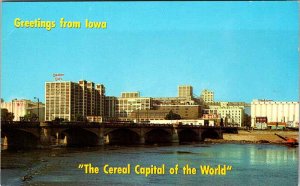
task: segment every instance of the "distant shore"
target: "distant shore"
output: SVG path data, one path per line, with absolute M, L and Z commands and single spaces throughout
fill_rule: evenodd
M 224 133 L 223 135 L 223 139 L 208 139 L 204 140 L 207 142 L 226 143 L 264 143 L 281 144 L 285 143 L 285 140 L 275 135 L 275 133 L 287 138 L 294 138 L 298 140 L 299 140 L 299 132 L 297 131 L 292 131 L 272 130 L 261 130 L 263 131 L 257 130 L 249 130 L 251 131 L 244 130 L 240 130 L 239 129 L 238 134 L 234 134 Z

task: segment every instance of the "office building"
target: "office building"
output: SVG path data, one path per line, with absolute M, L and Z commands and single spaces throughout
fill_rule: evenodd
M 116 113 L 115 113 L 119 120 L 126 121 L 130 119 L 128 117 L 131 112 L 138 110 L 150 110 L 151 108 L 151 98 L 149 97 L 140 97 L 140 93 L 138 92 L 122 92 L 120 97 L 117 98 L 116 107 Z
M 118 101 L 117 97 L 111 96 L 106 96 L 105 99 L 105 109 L 104 118 L 105 116 L 104 120 L 107 121 L 113 121 L 117 120 L 116 109 L 117 101 Z
M 152 120 L 164 120 L 166 116 L 169 112 L 170 111 L 162 110 L 135 110 L 130 113 L 128 117 L 130 121 L 139 122 L 146 122 Z
M 194 100 L 196 99 L 192 99 L 189 97 L 155 97 L 157 98 L 152 98 L 152 100 L 153 106 L 164 105 L 194 105 L 199 104 Z
M 193 98 L 193 87 L 189 85 L 181 85 L 179 86 L 178 87 L 178 97 L 191 98 Z
M 168 113 L 171 111 L 176 114 L 181 115 L 179 116 L 183 119 L 197 119 L 201 117 L 201 107 L 198 105 L 159 105 L 154 107 L 155 110 L 159 110 L 164 111 Z
M 153 107 L 153 110 L 136 110 L 131 112 L 129 116 L 130 120 L 138 121 L 143 122 L 141 121 L 158 120 L 164 120 L 169 112 L 171 111 L 176 114 L 180 115 L 181 119 L 199 119 L 201 116 L 201 110 L 200 106 L 196 105 L 160 105 L 162 106 L 157 106 Z
M 230 102 L 218 102 L 218 104 L 213 104 L 208 106 L 210 107 L 203 109 L 203 115 L 208 118 L 210 117 L 214 118 L 218 118 L 223 119 L 224 123 L 228 124 L 229 125 L 234 125 L 239 127 L 243 126 L 244 117 L 245 113 L 244 110 L 244 106 L 240 105 L 241 106 L 235 106 L 237 105 L 232 106 Z
M 82 80 L 77 83 L 69 81 L 65 81 L 45 82 L 45 96 L 46 104 L 45 121 L 51 121 L 57 118 L 61 118 L 67 121 L 76 121 L 80 118 L 90 116 L 104 116 L 104 107 L 105 87 L 100 84 L 95 85 L 93 82 L 89 82 Z
M 203 102 L 206 103 L 213 103 L 214 101 L 214 92 L 206 89 L 201 92 L 201 96 L 200 96 Z

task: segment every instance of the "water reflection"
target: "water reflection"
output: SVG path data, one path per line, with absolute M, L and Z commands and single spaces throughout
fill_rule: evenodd
M 298 175 L 297 171 L 298 157 L 298 148 L 289 148 L 285 146 L 254 144 L 196 144 L 194 145 L 166 146 L 134 146 L 130 147 L 118 146 L 109 146 L 93 148 L 58 148 L 46 150 L 42 150 L 18 152 L 10 152 L 2 151 L 2 163 L 1 165 L 2 183 L 9 185 L 19 185 L 23 182 L 19 178 L 28 174 L 33 174 L 33 179 L 28 181 L 29 185 L 54 185 L 58 184 L 71 185 L 83 185 L 87 182 L 91 185 L 114 185 L 118 184 L 127 185 L 146 184 L 155 185 L 165 184 L 194 185 L 201 182 L 201 185 L 244 185 L 245 183 L 253 185 L 285 185 L 289 183 L 296 186 Z M 232 172 L 225 176 L 208 176 L 200 175 L 186 176 L 181 173 L 175 176 L 168 173 L 165 175 L 153 175 L 146 177 L 133 174 L 131 175 L 112 175 L 108 176 L 103 174 L 95 175 L 85 175 L 75 166 L 82 162 L 87 162 L 100 167 L 106 164 L 114 166 L 120 166 L 128 164 L 134 165 L 139 164 L 142 166 L 157 165 L 165 164 L 167 168 L 177 164 L 181 167 L 188 164 L 199 169 L 199 165 L 208 165 L 215 166 L 224 164 L 233 166 Z
M 284 146 L 278 146 L 274 147 L 269 145 L 262 145 L 260 146 L 252 146 L 248 149 L 250 154 L 250 164 L 258 164 L 265 163 L 269 165 L 273 164 L 277 164 L 277 165 L 286 163 L 287 161 L 297 162 L 298 158 L 298 148 L 291 148 Z

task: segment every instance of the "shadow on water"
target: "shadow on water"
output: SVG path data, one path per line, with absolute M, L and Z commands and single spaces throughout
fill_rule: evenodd
M 196 154 L 191 152 L 186 151 L 178 151 L 175 153 L 180 154 Z
M 145 145 L 107 145 L 100 147 L 88 147 L 84 148 L 68 147 L 55 147 L 51 149 L 33 150 L 2 151 L 2 174 L 4 178 L 2 184 L 11 185 L 84 185 L 84 182 L 90 185 L 116 185 L 120 182 L 130 185 L 136 185 L 140 183 L 160 185 L 167 183 L 171 185 L 175 185 L 182 179 L 187 178 L 180 175 L 176 181 L 173 176 L 168 175 L 148 177 L 147 179 L 142 179 L 145 177 L 137 176 L 130 177 L 118 175 L 117 177 L 100 175 L 92 176 L 82 176 L 82 171 L 78 170 L 76 166 L 78 162 L 89 162 L 93 164 L 101 166 L 105 164 L 118 165 L 129 164 L 134 165 L 138 162 L 145 162 L 145 164 L 161 164 L 172 165 L 175 163 L 183 164 L 188 163 L 197 167 L 200 162 L 207 162 L 212 164 L 227 163 L 240 169 L 234 169 L 234 174 L 228 174 L 230 181 L 224 181 L 223 177 L 216 177 L 206 180 L 199 176 L 191 177 L 187 185 L 193 185 L 200 182 L 204 185 L 212 185 L 212 179 L 218 183 L 226 185 L 241 185 L 244 183 L 239 180 L 245 180 L 249 179 L 249 175 L 256 176 L 259 171 L 265 181 L 265 179 L 273 185 L 279 183 L 284 185 L 281 181 L 283 177 L 276 176 L 270 177 L 270 173 L 277 175 L 276 167 L 283 169 L 283 176 L 288 176 L 291 183 L 296 182 L 297 174 L 298 149 L 291 149 L 287 147 L 271 145 L 251 144 L 226 144 L 218 145 L 201 143 L 197 144 L 192 144 L 183 145 L 167 144 Z M 254 184 L 261 184 L 261 180 L 255 181 Z M 146 182 L 151 178 L 150 182 Z

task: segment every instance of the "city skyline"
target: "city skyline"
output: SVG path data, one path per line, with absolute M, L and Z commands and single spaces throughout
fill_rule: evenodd
M 299 91 L 298 82 L 298 43 L 299 39 L 298 6 L 297 2 L 193 2 L 184 3 L 152 2 L 143 2 L 139 3 L 101 3 L 97 4 L 85 3 L 57 3 L 23 3 L 13 4 L 3 3 L 3 7 L 2 54 L 2 98 L 6 101 L 16 98 L 32 99 L 37 96 L 44 102 L 44 87 L 46 81 L 53 81 L 52 73 L 65 73 L 63 80 L 76 82 L 82 79 L 104 84 L 107 96 L 120 96 L 120 92 L 131 91 L 139 91 L 143 97 L 176 97 L 178 85 L 193 85 L 195 95 L 199 96 L 202 90 L 207 89 L 215 91 L 215 101 L 239 101 L 250 102 L 254 99 L 268 99 L 284 101 L 293 101 L 298 100 Z M 18 29 L 13 27 L 13 20 L 18 17 L 29 20 L 40 18 L 44 20 L 53 20 L 58 21 L 62 17 L 71 21 L 88 19 L 98 21 L 107 21 L 107 29 L 100 30 L 72 29 L 63 29 L 55 28 L 50 31 L 43 29 Z M 46 6 L 49 11 L 42 11 Z M 217 3 L 223 6 L 215 6 Z

